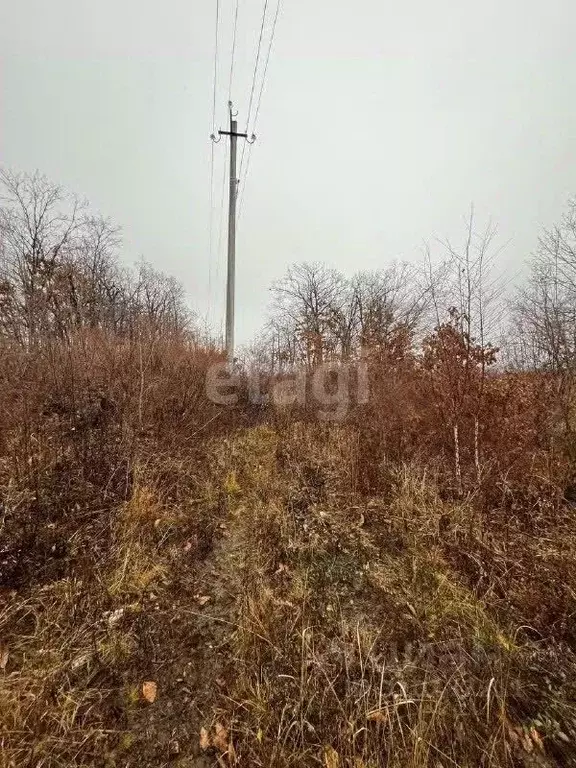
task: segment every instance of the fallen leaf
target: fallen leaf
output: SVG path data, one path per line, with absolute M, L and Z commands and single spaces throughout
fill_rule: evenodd
M 0 646 L 0 669 L 5 670 L 8 662 L 9 654 L 8 648 L 5 646 Z
M 325 768 L 339 768 L 340 764 L 340 760 L 338 754 L 334 748 L 330 746 L 324 746 L 324 758 Z
M 145 681 L 142 686 L 142 693 L 143 697 L 147 702 L 152 704 L 156 700 L 157 694 L 157 686 L 156 682 L 152 681 Z
M 376 710 L 371 712 L 367 716 L 367 720 L 374 722 L 383 723 L 387 722 L 388 718 L 388 713 L 381 710 Z
M 200 606 L 204 606 L 206 604 L 211 600 L 210 596 L 205 595 L 203 596 L 197 595 L 196 598 L 197 601 Z
M 209 734 L 206 728 L 202 727 L 200 730 L 200 737 L 199 742 L 200 748 L 204 751 L 208 750 L 211 746 L 211 742 Z
M 530 730 L 530 736 L 532 740 L 536 746 L 539 750 L 544 751 L 544 745 L 541 737 L 539 733 L 533 726 Z
M 216 723 L 215 728 L 215 735 L 212 741 L 214 746 L 221 752 L 226 752 L 228 749 L 228 730 L 220 723 Z

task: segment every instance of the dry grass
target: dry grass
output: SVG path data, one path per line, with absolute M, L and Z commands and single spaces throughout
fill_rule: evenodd
M 146 347 L 95 336 L 69 348 L 48 349 L 38 357 L 8 352 L 1 378 L 0 726 L 1 766 L 176 766 L 190 768 L 213 766 L 322 766 L 326 768 L 576 766 L 576 656 L 576 542 L 572 509 L 560 503 L 557 483 L 566 466 L 533 439 L 535 419 L 511 404 L 506 382 L 489 385 L 507 407 L 507 429 L 524 424 L 525 457 L 508 447 L 500 424 L 486 443 L 486 481 L 456 494 L 447 477 L 444 436 L 415 394 L 409 409 L 398 387 L 396 404 L 382 396 L 381 412 L 353 413 L 348 424 L 311 423 L 308 414 L 276 414 L 244 405 L 227 412 L 205 401 L 202 382 L 209 356 L 191 346 L 153 341 Z M 157 700 L 146 700 L 144 682 L 157 683 Z M 523 408 L 532 408 L 534 393 L 527 384 Z
M 396 473 L 391 504 L 343 492 L 350 485 L 334 471 L 356 454 L 354 435 L 338 427 L 320 440 L 316 430 L 297 427 L 282 436 L 263 428 L 241 438 L 227 452 L 227 472 L 242 478 L 229 498 L 228 530 L 217 561 L 229 592 L 235 595 L 236 628 L 230 644 L 235 670 L 220 713 L 234 729 L 238 764 L 268 766 L 308 765 L 345 766 L 486 766 L 554 764 L 553 756 L 568 765 L 574 729 L 570 679 L 560 669 L 573 663 L 570 646 L 527 639 L 511 606 L 505 612 L 488 584 L 482 591 L 470 588 L 469 573 L 450 561 L 451 548 L 465 535 L 482 542 L 482 523 L 469 507 L 441 502 L 431 478 L 425 479 L 404 467 Z M 534 703 L 534 669 L 551 682 L 540 687 L 538 707 Z M 448 516 L 450 532 L 439 533 Z
M 149 496 L 137 487 L 132 498 L 120 511 L 109 541 L 109 556 L 84 574 L 83 578 L 70 576 L 28 589 L 24 598 L 17 592 L 8 592 L 0 619 L 0 630 L 8 655 L 1 687 L 0 717 L 3 727 L 3 758 L 6 765 L 74 765 L 113 757 L 128 725 L 130 710 L 140 702 L 137 676 L 130 691 L 131 667 L 139 652 L 138 619 L 146 607 L 145 591 L 160 588 L 167 569 L 143 526 L 152 510 Z

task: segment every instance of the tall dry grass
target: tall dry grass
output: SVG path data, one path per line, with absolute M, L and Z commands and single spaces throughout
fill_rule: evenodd
M 458 401 L 460 484 L 455 477 L 453 432 L 445 414 L 452 402 L 440 374 L 412 355 L 371 361 L 369 403 L 354 406 L 343 424 L 317 421 L 314 404 L 283 410 L 251 403 L 244 389 L 235 408 L 218 407 L 205 396 L 205 371 L 220 356 L 184 337 L 160 338 L 145 330 L 126 339 L 95 331 L 78 334 L 66 343 L 47 340 L 34 349 L 2 347 L 0 373 L 0 712 L 3 766 L 169 765 L 310 766 L 369 768 L 384 766 L 561 766 L 575 764 L 574 662 L 576 569 L 573 511 L 561 495 L 573 472 L 566 432 L 556 416 L 553 380 L 534 374 L 492 374 L 484 381 L 481 401 L 473 387 Z
M 573 765 L 574 714 L 572 698 L 573 643 L 574 543 L 568 517 L 548 529 L 548 545 L 512 523 L 505 534 L 473 508 L 471 501 L 443 501 L 436 477 L 415 466 L 400 466 L 389 473 L 388 499 L 356 493 L 339 467 L 357 468 L 363 459 L 355 431 L 346 427 L 311 428 L 296 425 L 281 435 L 268 428 L 255 429 L 219 452 L 223 476 L 228 478 L 226 533 L 216 559 L 221 580 L 235 599 L 232 611 L 234 630 L 228 642 L 231 669 L 218 717 L 225 720 L 235 737 L 234 759 L 241 765 L 410 766 Z

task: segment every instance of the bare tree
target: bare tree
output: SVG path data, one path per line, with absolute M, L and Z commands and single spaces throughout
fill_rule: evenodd
M 184 290 L 182 286 L 176 279 L 157 270 L 145 262 L 141 262 L 138 270 L 136 288 L 134 294 L 134 307 L 137 314 L 148 326 L 152 333 L 167 335 L 183 333 L 188 327 L 191 319 L 191 315 L 185 304 Z
M 393 264 L 383 270 L 357 273 L 350 281 L 337 271 L 318 263 L 297 265 L 289 269 L 286 276 L 272 286 L 272 311 L 268 331 L 275 358 L 291 365 L 302 363 L 311 368 L 327 360 L 344 360 L 357 355 L 362 347 L 382 351 L 396 345 L 399 338 L 409 341 L 421 318 L 428 300 L 428 289 L 420 283 L 416 269 L 408 264 Z
M 83 206 L 77 199 L 67 197 L 59 186 L 52 184 L 38 174 L 31 176 L 1 171 L 0 183 L 3 189 L 0 211 L 0 230 L 2 262 L 0 268 L 4 285 L 5 310 L 7 314 L 2 323 L 4 331 L 15 330 L 15 322 L 19 325 L 20 340 L 32 344 L 38 335 L 49 325 L 54 284 L 58 270 L 74 246 L 74 239 L 81 222 Z
M 30 175 L 1 172 L 0 178 L 0 333 L 5 338 L 26 346 L 38 344 L 44 339 L 54 337 L 69 340 L 72 333 L 82 329 L 104 329 L 120 334 L 140 333 L 143 322 L 154 332 L 180 333 L 186 330 L 190 317 L 184 299 L 183 288 L 175 281 L 142 262 L 136 274 L 119 265 L 120 231 L 109 220 L 89 214 L 87 206 L 38 174 Z
M 530 368 L 542 368 L 559 373 L 573 373 L 576 366 L 576 200 L 571 200 L 558 226 L 544 231 L 539 240 L 538 248 L 532 259 L 530 275 L 527 284 L 518 293 L 514 308 L 515 335 L 521 344 L 520 364 Z
M 357 273 L 352 281 L 353 301 L 354 312 L 353 321 L 356 345 L 362 348 L 377 349 L 383 351 L 395 346 L 399 336 L 408 341 L 416 331 L 427 305 L 429 291 L 420 284 L 418 273 L 415 267 L 406 263 L 394 263 L 387 268 L 377 271 Z
M 548 371 L 555 387 L 557 410 L 553 417 L 559 420 L 570 453 L 575 453 L 576 419 L 573 406 L 576 396 L 576 200 L 571 200 L 559 224 L 552 228 L 545 230 L 539 240 L 538 248 L 532 259 L 530 274 L 526 285 L 519 290 L 513 309 L 511 335 L 514 342 L 514 362 L 522 369 Z
M 350 296 L 347 282 L 340 273 L 319 263 L 304 263 L 289 268 L 286 276 L 272 286 L 272 315 L 270 323 L 271 335 L 277 346 L 277 356 L 280 361 L 287 364 L 304 363 L 309 367 L 313 367 L 338 356 L 347 345 L 349 305 Z

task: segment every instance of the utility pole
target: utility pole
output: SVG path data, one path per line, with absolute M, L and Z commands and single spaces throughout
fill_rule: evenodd
M 234 365 L 234 331 L 235 309 L 235 261 L 236 239 L 236 206 L 238 181 L 236 177 L 237 155 L 237 138 L 249 139 L 247 134 L 237 132 L 237 121 L 233 118 L 237 115 L 232 111 L 232 103 L 229 101 L 230 125 L 230 131 L 218 131 L 219 135 L 230 136 L 230 165 L 229 198 L 228 250 L 227 265 L 226 317 L 226 352 L 229 365 Z

